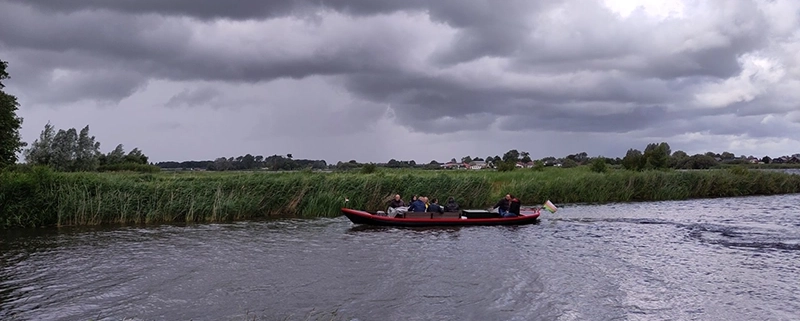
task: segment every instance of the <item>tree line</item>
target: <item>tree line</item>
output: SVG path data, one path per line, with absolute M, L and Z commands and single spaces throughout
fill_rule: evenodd
M 57 171 L 73 172 L 78 171 L 136 170 L 148 163 L 148 158 L 137 147 L 126 153 L 122 144 L 117 145 L 111 152 L 104 154 L 100 152 L 100 142 L 96 141 L 95 136 L 90 136 L 88 124 L 79 132 L 74 128 L 55 130 L 54 126 L 48 122 L 38 137 L 24 153 L 27 164 L 48 166 Z
M 329 169 L 328 164 L 323 160 L 294 159 L 292 154 L 282 155 L 274 155 L 265 157 L 261 155 L 255 155 L 249 154 L 236 157 L 219 157 L 214 160 L 194 161 L 168 161 L 155 163 L 156 166 L 165 169 L 202 169 L 214 171 L 249 170 L 286 170 L 284 171 L 307 169 Z

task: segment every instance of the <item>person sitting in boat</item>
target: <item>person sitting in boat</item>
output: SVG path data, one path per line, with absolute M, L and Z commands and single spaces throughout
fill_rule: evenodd
M 406 205 L 399 194 L 397 194 L 393 197 L 395 198 L 390 201 L 389 207 L 392 208 L 405 207 Z
M 520 215 L 520 204 L 521 204 L 520 200 L 512 195 L 510 195 L 511 199 L 510 198 L 508 213 L 507 211 L 509 217 L 513 216 L 517 216 Z
M 452 196 L 448 198 L 447 202 L 444 207 L 444 210 L 447 212 L 457 212 L 459 211 L 459 207 Z
M 507 217 L 511 199 L 511 195 L 506 193 L 505 197 L 498 201 L 498 203 L 491 209 L 498 209 L 498 213 L 499 213 L 501 217 Z
M 424 197 L 419 197 L 414 201 L 412 202 L 408 208 L 408 212 L 425 212 L 427 207 L 424 201 Z
M 440 205 L 438 203 L 438 199 L 436 198 L 435 197 L 429 206 L 428 205 L 427 212 L 444 213 L 444 208 Z

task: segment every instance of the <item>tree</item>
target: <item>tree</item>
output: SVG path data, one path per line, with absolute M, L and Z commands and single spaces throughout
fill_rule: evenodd
M 472 160 L 471 156 L 464 156 L 466 157 L 462 157 L 462 160 L 461 158 L 462 163 L 468 164 L 472 162 Z
M 33 165 L 37 165 L 52 166 L 53 151 L 52 148 L 55 132 L 54 127 L 48 121 L 41 133 L 39 138 L 32 143 L 30 148 L 25 151 L 25 158 L 27 163 Z
M 530 153 L 528 152 L 522 152 L 521 155 L 521 162 L 526 163 L 528 163 L 532 161 L 530 157 Z
M 138 148 L 135 148 L 132 150 L 126 155 L 122 158 L 124 163 L 147 164 L 148 158 L 148 157 L 143 154 Z
M 51 163 L 52 168 L 58 171 L 74 171 L 75 165 L 77 142 L 78 137 L 77 132 L 73 127 L 67 130 L 60 129 L 56 134 L 53 140 L 52 149 L 53 153 Z
M 89 127 L 87 124 L 81 131 L 77 139 L 75 155 L 75 160 L 74 169 L 78 171 L 96 171 L 99 165 L 99 151 L 100 143 L 95 141 L 95 136 L 89 136 Z
M 591 170 L 594 172 L 603 173 L 607 171 L 607 165 L 604 157 L 600 156 L 602 157 L 598 157 L 593 160 L 591 166 Z
M 562 164 L 562 168 L 573 168 L 578 166 L 579 164 L 575 161 L 571 159 L 568 158 L 564 160 Z
M 107 154 L 105 158 L 106 160 L 105 164 L 112 165 L 114 164 L 118 164 L 124 162 L 125 154 L 123 146 L 123 144 L 118 144 L 115 148 L 114 150 Z
M 17 160 L 17 153 L 21 151 L 27 144 L 22 141 L 19 133 L 23 120 L 15 114 L 19 105 L 15 96 L 7 94 L 2 89 L 6 87 L 1 81 L 10 78 L 8 73 L 6 72 L 7 62 L 0 60 L 0 168 L 10 165 L 15 164 Z
M 643 166 L 643 158 L 642 154 L 639 150 L 635 149 L 629 149 L 626 154 L 626 155 L 622 160 L 622 165 L 624 169 L 631 170 L 640 170 Z
M 772 160 L 769 156 L 765 156 L 760 160 L 764 163 L 767 164 L 771 163 L 771 159 Z
M 647 145 L 643 155 L 643 159 L 644 167 L 648 169 L 657 169 L 666 168 L 668 165 L 669 157 L 671 153 L 671 147 L 665 142 L 658 144 L 652 143 Z
M 504 154 L 502 160 L 506 162 L 512 162 L 517 163 L 515 162 L 519 161 L 520 153 L 515 149 L 511 149 L 513 150 L 510 150 Z

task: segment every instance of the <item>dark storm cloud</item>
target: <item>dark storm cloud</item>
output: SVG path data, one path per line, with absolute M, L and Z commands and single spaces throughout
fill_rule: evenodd
M 652 23 L 640 14 L 621 20 L 596 1 L 580 0 L 556 2 L 526 1 L 407 1 L 379 0 L 303 1 L 238 1 L 234 4 L 213 0 L 121 0 L 117 1 L 85 0 L 37 1 L 10 0 L 0 4 L 0 49 L 19 57 L 29 72 L 26 85 L 41 82 L 50 86 L 39 99 L 51 103 L 63 96 L 66 102 L 82 98 L 109 100 L 126 98 L 151 78 L 254 83 L 322 75 L 336 76 L 346 90 L 373 105 L 390 105 L 398 122 L 417 131 L 433 133 L 487 129 L 499 117 L 514 117 L 499 124 L 505 130 L 521 130 L 533 128 L 587 132 L 624 132 L 662 127 L 664 135 L 677 134 L 713 125 L 691 118 L 731 113 L 734 106 L 686 111 L 694 102 L 694 95 L 703 84 L 738 75 L 742 69 L 739 60 L 743 54 L 766 46 L 768 22 L 752 1 L 724 2 L 719 9 L 688 21 L 678 19 Z M 422 60 L 409 59 L 421 50 L 415 41 L 426 35 L 408 24 L 395 26 L 364 20 L 357 35 L 347 28 L 339 39 L 334 33 L 323 33 L 333 40 L 312 38 L 325 26 L 324 18 L 332 12 L 361 17 L 399 12 L 428 13 L 431 27 L 451 30 L 452 38 L 430 41 L 441 45 Z M 224 32 L 210 33 L 220 18 L 249 23 L 290 16 L 297 17 L 312 31 L 306 34 L 286 26 L 287 40 L 277 36 L 273 25 L 249 31 L 255 37 L 229 43 Z M 171 96 L 166 106 L 204 105 L 225 93 L 190 87 Z M 52 71 L 61 68 L 74 80 L 59 81 Z M 501 67 L 478 61 L 486 57 L 504 60 Z M 663 125 L 680 119 L 691 119 L 685 127 Z M 760 108 L 749 104 L 747 113 L 758 115 Z

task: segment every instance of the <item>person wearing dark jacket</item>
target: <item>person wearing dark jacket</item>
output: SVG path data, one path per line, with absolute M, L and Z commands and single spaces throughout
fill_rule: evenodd
M 511 199 L 509 203 L 508 217 L 509 216 L 515 216 L 520 215 L 520 200 L 512 195 L 511 194 Z
M 498 208 L 498 212 L 501 216 L 502 217 L 506 217 L 507 213 L 509 209 L 511 199 L 511 195 L 506 193 L 505 197 L 498 201 L 498 202 L 492 209 Z
M 444 210 L 446 212 L 459 212 L 459 207 L 457 203 L 455 201 L 453 197 L 449 197 L 446 204 L 445 203 Z
M 401 198 L 399 194 L 398 194 L 394 196 L 394 199 L 390 201 L 389 207 L 392 208 L 405 207 L 406 205 L 404 201 Z
M 444 213 L 444 208 L 438 204 L 438 199 L 436 198 L 434 198 L 429 206 L 427 210 L 427 212 Z

